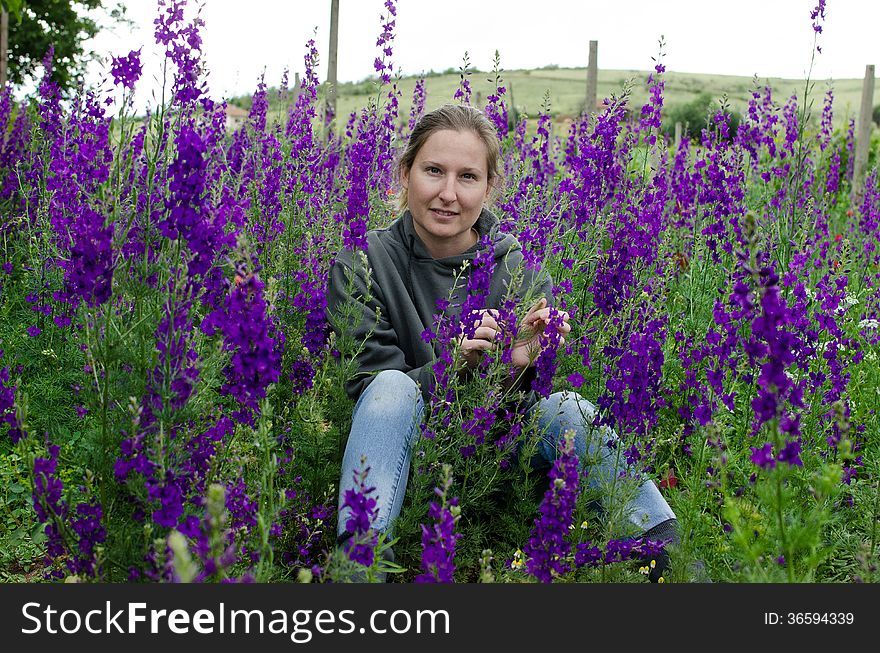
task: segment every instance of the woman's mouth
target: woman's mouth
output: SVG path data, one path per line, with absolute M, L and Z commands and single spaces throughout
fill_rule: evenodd
M 437 216 L 443 218 L 449 218 L 458 215 L 457 212 L 443 210 L 441 209 L 432 208 L 431 211 L 433 213 Z

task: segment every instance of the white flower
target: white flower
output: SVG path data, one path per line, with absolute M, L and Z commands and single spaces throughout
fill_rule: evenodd
M 841 305 L 837 308 L 836 312 L 839 314 L 843 314 L 847 309 L 858 304 L 859 304 L 859 300 L 853 296 L 848 293 L 842 301 Z

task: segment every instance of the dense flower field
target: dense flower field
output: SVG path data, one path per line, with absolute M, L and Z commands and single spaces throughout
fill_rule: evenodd
M 245 126 L 229 133 L 224 105 L 207 97 L 198 18 L 189 19 L 183 0 L 160 0 L 154 37 L 167 48 L 166 100 L 142 118 L 132 115 L 131 99 L 142 69 L 138 50 L 113 59 L 108 86 L 63 102 L 48 73 L 30 105 L 16 105 L 7 87 L 0 98 L 0 425 L 3 485 L 2 565 L 13 570 L 36 557 L 41 578 L 117 581 L 342 581 L 363 568 L 392 570 L 399 582 L 645 582 L 636 563 L 659 544 L 634 539 L 622 509 L 637 483 L 625 474 L 599 491 L 588 488 L 569 445 L 550 470 L 528 468 L 535 429 L 502 391 L 510 340 L 466 383 L 451 373 L 450 312 L 479 307 L 493 259 L 479 256 L 461 273 L 471 298 L 464 307 L 438 306 L 437 323 L 422 335 L 437 347 L 436 380 L 390 562 L 380 554 L 389 543 L 369 529 L 375 502 L 365 459 L 358 490 L 346 495 L 356 536 L 342 549 L 335 545 L 338 472 L 353 405 L 342 390 L 359 344 L 331 333 L 352 316 L 325 314 L 328 269 L 340 248 L 364 249 L 366 230 L 396 218 L 394 159 L 425 105 L 425 84 L 417 83 L 411 116 L 400 116 L 392 62 L 396 4 L 386 0 L 378 42 L 376 95 L 363 110 L 327 126 L 319 98 L 316 43 L 306 43 L 305 74 L 285 121 L 268 120 L 269 92 L 261 79 Z M 575 121 L 567 134 L 554 134 L 548 107 L 534 125 L 509 119 L 501 68 L 486 108 L 503 142 L 505 179 L 494 207 L 504 227 L 522 242 L 527 266 L 546 268 L 555 282 L 551 305 L 571 313 L 573 330 L 558 353 L 539 356 L 532 388 L 541 394 L 573 388 L 598 405 L 595 427 L 617 431 L 616 455 L 658 481 L 684 529 L 669 582 L 699 581 L 696 570 L 722 581 L 873 581 L 877 564 L 880 295 L 880 193 L 874 151 L 862 193 L 852 196 L 854 120 L 834 131 L 832 90 L 819 113 L 757 87 L 742 123 L 733 134 L 720 105 L 696 142 L 667 143 L 661 135 L 665 67 L 658 58 L 645 107 L 630 109 L 627 92 Z M 501 315 L 512 327 L 528 307 L 509 301 Z M 824 0 L 810 14 L 818 39 L 824 17 Z M 472 101 L 466 76 L 452 103 Z M 282 81 L 279 102 L 293 96 Z

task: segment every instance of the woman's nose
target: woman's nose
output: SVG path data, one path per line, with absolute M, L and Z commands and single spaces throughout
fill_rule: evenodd
M 455 186 L 455 182 L 454 178 L 450 177 L 445 182 L 440 192 L 439 196 L 442 201 L 446 203 L 451 203 L 456 199 Z

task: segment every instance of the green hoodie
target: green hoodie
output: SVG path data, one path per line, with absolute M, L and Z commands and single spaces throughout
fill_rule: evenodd
M 460 274 L 463 263 L 474 258 L 478 249 L 476 245 L 460 255 L 436 259 L 432 257 L 414 229 L 411 213 L 407 211 L 386 228 L 367 232 L 370 286 L 368 291 L 362 259 L 349 250 L 342 250 L 331 268 L 327 296 L 328 313 L 335 313 L 341 305 L 354 299 L 363 314 L 352 335 L 356 343 L 365 343 L 357 359 L 358 372 L 346 384 L 346 392 L 353 399 L 357 399 L 378 371 L 395 369 L 405 373 L 418 383 L 427 403 L 434 380 L 432 366 L 438 355 L 430 343 L 423 342 L 422 334 L 428 327 L 435 327 L 434 315 L 438 313 L 437 299 L 448 299 L 458 274 L 459 280 L 448 311 L 454 315 L 461 309 L 468 277 Z M 535 287 L 534 302 L 542 297 L 551 298 L 551 280 L 548 274 L 524 269 L 522 248 L 513 235 L 499 231 L 499 218 L 484 208 L 475 225 L 480 237 L 489 234 L 494 246 L 496 266 L 484 308 L 500 308 L 517 267 L 523 267 L 522 281 L 515 295 L 521 301 L 531 287 Z M 355 293 L 353 298 L 348 293 L 352 272 Z

